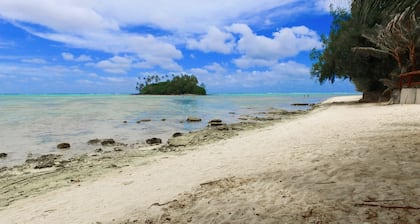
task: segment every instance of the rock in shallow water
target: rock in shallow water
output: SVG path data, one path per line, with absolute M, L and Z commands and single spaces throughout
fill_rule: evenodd
M 7 153 L 0 153 L 0 158 L 5 158 L 9 155 Z
M 210 121 L 209 120 L 208 125 L 212 127 L 215 126 L 220 126 L 225 125 L 221 122 L 223 121 L 219 119 L 214 119 Z
M 187 122 L 201 122 L 202 120 L 202 119 L 198 117 L 194 117 L 190 116 L 187 118 Z
M 104 139 L 101 141 L 101 145 L 105 146 L 110 145 L 114 145 L 115 144 L 115 140 L 113 139 Z
M 147 139 L 146 142 L 146 143 L 150 145 L 161 144 L 162 142 L 163 141 L 159 138 L 149 138 L 151 139 Z
M 69 143 L 61 143 L 57 145 L 57 148 L 60 149 L 69 149 L 71 147 Z

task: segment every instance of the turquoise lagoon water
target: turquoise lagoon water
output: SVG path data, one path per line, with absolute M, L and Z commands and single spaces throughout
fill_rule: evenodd
M 303 107 L 292 107 L 291 103 L 318 103 L 330 97 L 344 94 L 247 94 L 235 95 L 181 96 L 149 96 L 127 95 L 0 95 L 0 152 L 7 153 L 8 158 L 0 160 L 0 166 L 18 164 L 23 162 L 29 153 L 35 156 L 48 153 L 58 153 L 72 155 L 91 151 L 95 149 L 85 143 L 89 140 L 96 138 L 112 138 L 119 142 L 130 144 L 141 143 L 151 137 L 159 137 L 165 141 L 175 132 L 186 132 L 203 128 L 209 120 L 218 118 L 228 123 L 238 122 L 239 115 L 250 115 L 273 108 L 292 110 L 307 109 Z M 61 151 L 56 148 L 57 143 L 67 142 L 72 145 L 71 150 Z M 184 122 L 188 116 L 200 117 L 204 121 L 199 123 L 188 123 Z M 138 124 L 135 122 L 142 119 L 150 119 L 153 121 Z

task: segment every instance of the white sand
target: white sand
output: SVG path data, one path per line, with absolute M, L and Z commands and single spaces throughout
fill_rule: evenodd
M 0 223 L 121 223 L 128 219 L 141 223 L 159 223 L 163 222 L 174 223 L 319 223 L 337 222 L 346 223 L 420 223 L 420 126 L 419 105 L 401 105 L 383 106 L 374 104 L 324 106 L 295 120 L 285 121 L 268 128 L 246 132 L 228 140 L 205 146 L 182 155 L 169 155 L 144 166 L 130 166 L 93 182 L 87 181 L 42 195 L 21 200 L 0 212 Z M 173 200 L 177 201 L 160 206 Z

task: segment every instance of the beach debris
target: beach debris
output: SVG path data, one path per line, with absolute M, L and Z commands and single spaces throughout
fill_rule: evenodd
M 198 117 L 194 117 L 190 116 L 187 118 L 187 122 L 201 122 L 202 120 L 202 119 Z
M 9 155 L 7 153 L 0 153 L 0 158 L 5 158 Z
M 147 144 L 152 145 L 161 144 L 162 142 L 163 141 L 159 138 L 149 138 L 151 139 L 147 139 L 146 142 Z
M 221 126 L 225 124 L 221 121 L 223 120 L 218 119 L 214 119 L 208 122 L 208 126 L 212 127 L 217 126 Z
M 57 148 L 60 149 L 69 149 L 71 147 L 69 143 L 61 143 L 57 145 Z
M 182 133 L 178 132 L 175 133 L 171 136 L 174 138 L 184 135 Z
M 136 123 L 140 124 L 141 123 L 147 122 L 151 122 L 151 119 L 140 119 L 142 120 L 138 120 Z

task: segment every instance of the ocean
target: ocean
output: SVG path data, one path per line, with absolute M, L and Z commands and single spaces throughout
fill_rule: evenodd
M 271 108 L 291 110 L 300 110 L 309 108 L 292 106 L 291 103 L 318 103 L 330 97 L 347 94 L 316 93 L 318 94 L 236 94 L 197 96 L 155 96 L 121 95 L 60 94 L 56 95 L 0 95 L 0 153 L 8 153 L 7 157 L 0 160 L 0 167 L 14 165 L 24 162 L 28 154 L 35 156 L 50 153 L 66 154 L 68 156 L 92 152 L 92 147 L 86 144 L 88 140 L 98 138 L 112 138 L 116 141 L 129 144 L 142 143 L 148 138 L 155 137 L 161 138 L 165 141 L 175 132 L 187 132 L 204 128 L 209 120 L 218 118 L 227 123 L 239 122 L 238 118 L 242 115 L 250 115 L 265 111 Z M 65 151 L 57 149 L 56 145 L 63 142 L 71 143 L 71 149 Z M 203 122 L 193 123 L 184 122 L 188 116 L 200 117 Z M 136 123 L 143 119 L 150 119 L 150 122 Z

